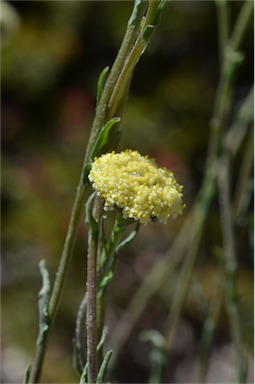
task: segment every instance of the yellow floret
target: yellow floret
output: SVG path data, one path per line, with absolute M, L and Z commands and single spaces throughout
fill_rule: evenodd
M 154 219 L 165 223 L 169 218 L 175 218 L 182 213 L 184 206 L 182 202 L 182 188 L 175 179 L 173 173 L 165 168 L 159 168 L 153 159 L 140 155 L 137 151 L 127 150 L 118 154 L 114 152 L 105 154 L 98 158 L 93 162 L 89 177 L 93 187 L 105 202 L 105 210 L 112 209 L 116 206 L 121 209 L 124 217 L 133 219 L 142 223 L 147 223 Z

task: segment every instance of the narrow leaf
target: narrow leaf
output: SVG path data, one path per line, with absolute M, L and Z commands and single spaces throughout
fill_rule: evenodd
M 99 291 L 103 290 L 104 286 L 105 288 L 109 282 L 112 278 L 113 276 L 113 272 L 110 270 L 103 278 L 98 289 Z
M 163 347 L 164 345 L 164 338 L 161 333 L 156 330 L 146 330 L 148 331 L 143 331 L 140 335 L 140 339 L 143 341 L 150 341 L 154 347 L 155 347 L 159 349 Z
M 28 365 L 26 369 L 25 374 L 23 380 L 23 384 L 28 384 L 29 382 L 31 371 L 31 365 Z
M 166 5 L 169 1 L 170 0 L 161 0 L 159 5 L 158 8 L 155 20 L 155 24 L 156 26 L 159 22 L 160 17 L 163 10 Z
M 120 121 L 120 118 L 118 117 L 114 117 L 105 124 L 100 131 L 98 135 L 91 153 L 91 159 L 93 162 L 94 157 L 97 156 L 104 145 L 107 144 L 109 134 L 110 130 L 114 125 Z
M 132 26 L 136 24 L 137 18 L 138 18 L 140 9 L 143 5 L 143 0 L 135 0 L 135 1 L 132 13 L 129 20 L 128 25 L 132 25 Z
M 135 228 L 125 239 L 120 242 L 116 248 L 116 252 L 117 254 L 120 250 L 121 249 L 127 245 L 134 239 L 138 232 L 140 225 L 140 223 L 138 223 Z
M 102 348 L 106 338 L 106 332 L 107 334 L 106 329 L 106 327 L 104 327 L 101 338 L 97 346 L 97 351 L 98 351 Z
M 49 327 L 48 322 L 48 306 L 50 295 L 50 285 L 49 274 L 46 268 L 45 264 L 45 260 L 41 260 L 39 264 L 40 271 L 42 276 L 43 284 L 38 296 L 39 318 L 39 334 L 37 340 L 37 345 L 39 345 L 43 342 L 45 334 L 47 331 Z
M 79 361 L 78 356 L 77 343 L 75 338 L 74 338 L 72 343 L 73 345 L 72 362 L 73 369 L 80 375 L 82 374 L 82 370 Z
M 104 86 L 105 80 L 105 78 L 109 70 L 109 68 L 108 66 L 104 68 L 100 74 L 98 82 L 97 93 L 97 107 L 100 101 Z
M 87 162 L 89 163 L 86 163 L 83 169 L 83 182 L 84 186 L 88 186 L 87 185 L 89 182 L 88 176 L 91 169 L 91 162 Z
M 153 32 L 155 28 L 155 25 L 148 25 L 144 28 L 143 32 L 142 37 L 145 42 L 149 42 L 150 39 Z
M 108 364 L 110 360 L 112 354 L 112 350 L 111 350 L 107 352 L 101 365 L 99 371 L 96 382 L 96 384 L 103 384 L 105 382 L 105 378 L 107 371 Z
M 87 380 L 88 370 L 88 364 L 86 364 L 83 370 L 82 374 L 80 378 L 80 384 L 88 384 L 88 378 Z
M 88 199 L 85 206 L 85 210 L 86 214 L 85 223 L 86 224 L 92 229 L 93 236 L 97 236 L 98 232 L 98 224 L 94 218 L 92 211 L 93 210 L 93 206 L 95 195 L 95 193 L 92 193 L 90 197 Z
M 247 353 L 243 348 L 240 354 L 240 363 L 239 372 L 239 383 L 245 383 L 247 382 L 248 366 L 248 362 Z
M 121 120 L 119 117 L 115 117 L 110 120 L 103 126 L 98 134 L 93 147 L 90 154 L 88 161 L 84 166 L 83 171 L 83 182 L 84 186 L 87 186 L 88 182 L 88 175 L 91 169 L 91 165 L 94 159 L 100 152 L 103 146 L 107 143 L 110 131 L 113 126 Z

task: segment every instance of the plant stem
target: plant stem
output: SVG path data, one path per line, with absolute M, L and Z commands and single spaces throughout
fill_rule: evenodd
M 117 108 L 117 102 L 122 96 L 125 89 L 125 85 L 130 77 L 132 73 L 134 68 L 142 54 L 149 42 L 150 38 L 146 39 L 144 38 L 143 33 L 147 26 L 153 26 L 154 21 L 155 21 L 158 10 L 158 5 L 159 5 L 158 1 L 150 1 L 144 25 L 130 53 L 125 62 L 122 70 L 113 91 L 110 99 L 108 108 L 114 114 Z
M 244 151 L 244 156 L 240 167 L 234 199 L 233 212 L 235 219 L 241 214 L 244 204 L 247 191 L 247 186 L 249 178 L 252 172 L 253 163 L 254 155 L 254 134 L 253 127 L 251 127 L 250 133 L 248 136 L 247 142 Z
M 238 50 L 243 40 L 247 27 L 249 23 L 249 19 L 251 18 L 253 11 L 254 2 L 249 0 L 245 0 L 245 3 L 244 3 L 240 12 L 233 31 L 232 34 L 230 41 L 230 46 L 234 51 Z
M 137 13 L 135 24 L 128 23 L 127 29 L 122 43 L 107 80 L 97 109 L 95 118 L 93 123 L 90 141 L 87 149 L 87 153 L 90 153 L 98 133 L 100 129 L 106 121 L 114 117 L 115 110 L 114 112 L 108 105 L 111 96 L 116 83 L 131 49 L 141 22 L 147 2 L 144 2 L 142 7 L 138 8 Z M 120 99 L 115 100 L 116 106 L 120 101 Z M 133 8 L 136 9 L 136 3 Z
M 97 344 L 97 316 L 96 293 L 96 277 L 97 255 L 97 241 L 98 239 L 94 232 L 92 228 L 89 229 L 88 242 L 87 267 L 87 333 L 87 351 L 88 373 L 88 384 L 95 384 L 97 375 L 97 350 L 96 352 Z
M 241 333 L 236 284 L 237 264 L 236 248 L 234 239 L 233 222 L 231 213 L 230 190 L 230 170 L 229 166 L 230 166 L 228 154 L 225 153 L 222 157 L 220 164 L 219 163 L 218 181 L 220 196 L 220 213 L 222 225 L 223 241 L 226 276 L 226 285 L 225 289 L 226 299 L 226 305 L 229 317 L 231 333 L 238 356 L 238 373 L 239 383 L 242 383 L 241 378 L 242 377 L 243 355 L 241 345 Z
M 191 279 L 202 235 L 207 215 L 214 192 L 215 186 L 215 179 L 213 170 L 208 170 L 204 182 L 200 195 L 195 206 L 194 219 L 192 225 L 196 224 L 196 230 L 193 234 L 193 238 L 186 255 L 184 263 L 179 277 L 175 295 L 172 302 L 166 326 L 164 351 L 166 353 L 170 350 L 182 310 L 187 294 Z
M 219 51 L 220 55 L 221 63 L 222 64 L 224 60 L 224 56 L 228 41 L 229 33 L 229 13 L 228 11 L 227 0 L 216 0 L 216 2 L 218 13 L 218 27 L 219 47 Z
M 221 268 L 220 274 L 220 278 L 217 287 L 217 291 L 215 296 L 214 301 L 211 306 L 208 316 L 205 321 L 203 325 L 203 329 L 202 334 L 200 345 L 200 350 L 197 369 L 197 382 L 203 384 L 206 380 L 206 374 L 208 367 L 211 350 L 210 348 L 212 343 L 214 332 L 218 323 L 223 303 L 224 299 L 224 290 L 226 278 L 225 273 Z
M 29 379 L 31 383 L 38 383 L 40 376 L 43 362 L 46 351 L 47 345 L 47 339 L 48 333 L 46 333 L 43 342 L 38 346 L 37 347 L 34 363 L 32 367 L 32 369 L 31 374 Z
M 201 191 L 195 203 L 194 209 L 187 218 L 183 227 L 165 259 L 152 270 L 132 300 L 126 312 L 116 328 L 112 339 L 110 343 L 114 351 L 113 364 L 118 351 L 127 339 L 133 326 L 153 295 L 161 288 L 164 283 L 171 275 L 174 269 L 182 258 L 188 244 L 189 248 L 187 256 L 188 260 L 183 270 L 185 285 L 181 279 L 183 286 L 180 284 L 177 290 L 173 305 L 175 309 L 175 318 L 169 321 L 166 333 L 166 349 L 170 349 L 172 339 L 181 311 L 185 298 L 201 238 L 203 229 L 203 224 L 207 214 L 213 195 L 216 184 L 218 157 L 221 141 L 221 134 L 225 127 L 226 121 L 229 114 L 230 108 L 233 84 L 233 78 L 236 67 L 235 63 L 225 52 L 221 70 L 221 75 L 214 107 L 213 116 L 211 123 L 211 131 L 206 162 L 205 176 Z M 247 26 L 248 14 L 253 9 L 245 4 L 246 9 L 245 16 L 238 18 L 246 21 L 246 26 L 239 22 L 239 28 L 234 30 L 236 36 L 231 47 L 238 50 L 244 36 L 244 32 Z M 186 242 L 182 240 L 186 238 Z M 131 70 L 127 68 L 126 71 Z
M 221 76 L 215 104 L 211 127 L 211 133 L 207 156 L 205 175 L 204 182 L 201 191 L 201 197 L 197 202 L 197 208 L 200 213 L 197 220 L 200 219 L 200 225 L 198 225 L 198 231 L 195 236 L 191 246 L 186 256 L 186 260 L 183 267 L 171 308 L 171 312 L 169 317 L 165 339 L 165 348 L 167 352 L 170 349 L 183 306 L 188 290 L 189 284 L 191 279 L 203 228 L 203 225 L 213 193 L 216 182 L 218 167 L 218 155 L 220 148 L 222 133 L 225 127 L 226 121 L 229 114 L 232 99 L 233 79 L 236 67 L 235 62 L 225 52 L 224 59 L 222 66 Z M 238 323 L 235 320 L 235 335 L 237 340 Z M 228 247 L 234 243 L 229 239 L 230 233 L 228 231 Z M 227 250 L 233 255 L 234 250 L 232 248 Z M 243 36 L 243 32 L 245 28 L 240 31 L 240 36 Z M 225 40 L 221 45 L 227 46 Z M 237 41 L 240 43 L 241 39 Z M 233 257 L 230 259 L 233 261 Z
M 99 233 L 98 229 L 99 225 L 95 226 L 91 224 L 89 228 L 88 243 L 87 266 L 87 313 L 86 317 L 87 323 L 87 352 L 88 374 L 88 384 L 95 384 L 97 376 L 97 369 L 98 364 L 97 357 L 97 264 L 99 241 Z M 93 219 L 99 224 L 102 215 L 103 203 L 102 199 L 98 196 L 96 196 L 93 209 Z
M 34 362 L 30 378 L 30 383 L 37 383 L 39 380 L 45 355 L 49 335 L 54 323 L 55 318 L 57 313 L 63 289 L 75 242 L 78 227 L 88 188 L 84 186 L 83 179 L 83 168 L 90 158 L 90 154 L 94 144 L 100 128 L 104 125 L 107 105 L 114 86 L 122 69 L 124 63 L 134 41 L 146 6 L 148 2 L 144 2 L 137 10 L 136 18 L 134 23 L 129 23 L 122 43 L 108 79 L 106 82 L 96 113 L 92 128 L 90 137 L 85 156 L 73 207 L 61 257 L 49 304 L 48 312 L 49 318 L 49 327 L 47 332 L 45 332 L 43 343 L 37 346 Z M 135 2 L 134 9 L 137 8 Z
M 79 183 L 77 190 L 74 204 L 67 232 L 57 274 L 54 285 L 49 304 L 48 312 L 49 322 L 49 327 L 47 332 L 45 332 L 43 341 L 37 348 L 34 362 L 30 378 L 30 383 L 36 383 L 39 381 L 47 345 L 48 337 L 53 325 L 56 315 L 63 290 L 63 286 L 69 265 L 70 261 L 76 238 L 77 230 L 81 215 L 82 209 L 86 195 L 87 189 L 83 185 L 82 179 L 82 175 L 81 175 Z
M 158 262 L 146 277 L 143 283 L 135 294 L 123 316 L 119 321 L 109 342 L 110 347 L 113 351 L 111 362 L 111 366 L 113 366 L 116 360 L 118 353 L 124 345 L 130 334 L 134 325 L 146 307 L 149 301 L 157 291 L 159 291 L 166 281 L 168 281 L 181 261 L 185 250 L 186 250 L 191 239 L 196 230 L 196 225 L 192 225 L 191 223 L 196 224 L 194 220 L 194 211 L 192 210 L 187 217 L 183 226 L 177 236 L 172 246 L 169 250 L 165 258 Z

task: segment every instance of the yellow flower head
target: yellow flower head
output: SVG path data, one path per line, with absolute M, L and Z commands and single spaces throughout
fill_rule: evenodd
M 104 208 L 107 210 L 116 206 L 121 209 L 124 217 L 133 219 L 142 223 L 147 223 L 153 220 L 159 221 L 164 223 L 170 218 L 175 218 L 181 213 L 184 206 L 182 202 L 182 187 L 176 181 L 172 172 L 164 168 L 158 167 L 154 160 L 140 155 L 137 151 L 127 150 L 118 154 L 114 152 L 105 154 L 98 158 L 93 162 L 89 176 L 92 186 L 105 202 Z

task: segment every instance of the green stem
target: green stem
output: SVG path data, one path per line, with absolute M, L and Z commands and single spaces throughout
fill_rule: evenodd
M 156 16 L 157 14 L 160 1 L 149 1 L 149 4 L 145 20 L 144 26 L 143 30 L 146 26 L 150 25 L 154 25 L 155 24 Z
M 254 134 L 253 127 L 251 127 L 250 133 L 248 137 L 246 145 L 244 150 L 244 154 L 240 168 L 235 194 L 234 196 L 233 211 L 234 218 L 237 219 L 242 212 L 247 191 L 247 186 L 249 178 L 252 172 L 253 163 L 254 155 Z
M 224 56 L 228 41 L 229 33 L 229 15 L 227 3 L 227 0 L 216 0 L 216 2 L 218 13 L 218 27 L 219 47 L 219 51 L 221 58 L 221 64 L 222 64 L 224 60 Z
M 100 129 L 104 125 L 107 105 L 113 89 L 134 41 L 138 30 L 140 28 L 140 24 L 147 2 L 144 2 L 141 7 L 137 7 L 135 2 L 134 9 L 137 9 L 135 21 L 128 24 L 127 30 L 108 79 L 106 83 L 98 106 L 93 124 L 89 141 L 77 190 L 69 224 L 60 261 L 59 266 L 50 300 L 48 312 L 49 312 L 49 327 L 47 332 L 45 332 L 43 343 L 37 347 L 33 366 L 30 378 L 30 383 L 37 383 L 39 380 L 45 355 L 47 345 L 48 337 L 52 328 L 58 309 L 64 285 L 74 246 L 78 227 L 88 188 L 83 185 L 83 168 L 90 158 L 90 154 Z
M 201 237 L 201 233 L 203 229 L 203 223 L 206 217 L 213 194 L 216 183 L 218 155 L 221 141 L 221 134 L 225 126 L 226 120 L 229 113 L 231 101 L 233 82 L 233 77 L 236 67 L 235 63 L 225 53 L 221 74 L 211 125 L 211 132 L 206 163 L 205 177 L 200 195 L 195 204 L 194 210 L 187 219 L 175 242 L 169 252 L 171 259 L 171 265 L 168 257 L 155 267 L 151 273 L 147 278 L 132 300 L 128 309 L 116 329 L 111 342 L 114 352 L 113 358 L 116 358 L 117 352 L 124 343 L 130 333 L 133 326 L 151 298 L 162 286 L 172 273 L 182 257 L 187 245 L 190 247 L 187 255 L 189 259 L 183 271 L 183 275 L 185 278 L 185 285 L 177 290 L 174 305 L 176 311 L 174 320 L 168 323 L 166 342 L 166 349 L 169 349 L 172 341 L 173 331 L 177 325 L 186 294 L 196 257 Z M 244 35 L 245 28 L 239 28 L 238 36 L 240 37 L 234 47 L 238 49 Z M 193 213 L 197 212 L 198 218 L 194 220 Z M 190 239 L 185 242 L 182 241 L 188 237 Z
M 178 234 L 172 246 L 166 256 L 162 261 L 158 262 L 152 270 L 147 276 L 142 284 L 132 299 L 128 307 L 123 316 L 120 320 L 111 337 L 109 344 L 113 352 L 111 362 L 111 366 L 114 366 L 119 352 L 128 338 L 135 324 L 150 300 L 157 291 L 159 291 L 166 281 L 169 281 L 175 270 L 181 261 L 184 253 L 191 241 L 196 231 L 196 223 L 194 220 L 194 211 L 192 210 L 186 220 L 181 230 Z
M 236 285 L 237 263 L 236 249 L 234 241 L 235 237 L 233 229 L 233 222 L 231 213 L 230 190 L 230 166 L 229 157 L 226 152 L 222 157 L 220 164 L 219 163 L 218 181 L 220 196 L 220 213 L 222 226 L 224 254 L 226 273 L 226 286 L 225 290 L 226 296 L 226 305 L 229 317 L 231 333 L 238 356 L 238 371 L 239 383 L 242 383 L 241 378 L 243 374 L 243 354 L 241 346 L 241 333 L 237 293 Z
M 128 80 L 131 76 L 133 70 L 137 62 L 138 61 L 145 46 L 143 42 L 139 39 L 138 39 L 135 44 L 126 61 L 122 71 L 119 77 L 111 97 L 110 99 L 108 108 L 114 114 L 117 108 L 117 104 L 119 99 L 121 98 L 124 91 L 124 84 L 126 84 Z
M 34 363 L 32 367 L 32 369 L 31 374 L 29 379 L 31 383 L 38 383 L 40 376 L 43 362 L 47 347 L 47 339 L 48 333 L 46 333 L 44 337 L 43 341 L 37 348 Z
M 203 325 L 203 328 L 201 340 L 199 348 L 200 349 L 197 370 L 197 382 L 203 384 L 206 380 L 206 373 L 208 368 L 211 351 L 210 347 L 212 343 L 214 332 L 218 323 L 224 299 L 224 290 L 226 277 L 224 270 L 220 272 L 221 275 L 217 287 L 217 291 L 215 295 L 214 301 L 211 306 L 210 311 Z
M 201 192 L 201 200 L 198 200 L 197 205 L 198 210 L 201 210 L 201 214 L 198 216 L 201 221 L 199 227 L 199 229 L 194 238 L 192 245 L 187 254 L 185 262 L 181 273 L 180 282 L 177 287 L 171 308 L 171 314 L 169 318 L 165 339 L 165 348 L 167 352 L 170 349 L 183 306 L 188 290 L 189 284 L 191 279 L 203 228 L 203 223 L 206 217 L 210 201 L 213 195 L 213 191 L 215 187 L 218 167 L 218 155 L 220 148 L 222 133 L 225 127 L 226 121 L 229 114 L 232 99 L 233 79 L 235 72 L 236 64 L 229 55 L 228 57 L 225 51 L 223 66 L 213 114 L 211 129 L 211 133 L 207 157 L 204 183 Z M 226 42 L 221 43 L 226 47 Z M 241 43 L 241 39 L 237 42 Z M 228 242 L 228 245 L 233 243 Z M 231 253 L 234 251 L 231 248 Z
M 110 111 L 114 114 L 117 108 L 117 101 L 121 98 L 123 94 L 125 89 L 125 85 L 128 81 L 131 76 L 135 66 L 144 51 L 150 40 L 151 32 L 147 38 L 144 34 L 147 27 L 151 27 L 153 31 L 156 26 L 155 22 L 156 22 L 158 12 L 159 2 L 157 1 L 150 1 L 143 28 L 142 29 L 130 53 L 125 62 L 117 82 L 112 93 L 109 103 L 108 107 Z
M 200 196 L 195 206 L 194 219 L 193 224 L 196 223 L 196 230 L 194 233 L 191 244 L 185 257 L 185 261 L 181 271 L 173 300 L 171 306 L 166 326 L 164 349 L 166 353 L 170 350 L 182 310 L 187 294 L 192 276 L 195 263 L 205 223 L 212 198 L 214 194 L 215 184 L 215 176 L 214 172 L 208 169 L 202 190 L 200 192 Z
M 74 246 L 76 238 L 76 234 L 80 219 L 81 218 L 82 208 L 86 196 L 87 188 L 83 188 L 82 175 L 81 176 L 78 186 L 75 200 L 71 216 L 70 223 L 68 228 L 67 235 L 65 240 L 63 252 L 61 258 L 58 271 L 55 282 L 50 301 L 49 306 L 49 317 L 52 323 L 54 321 L 55 317 L 61 297 L 63 285 L 68 268 L 71 256 Z
M 49 304 L 48 312 L 49 320 L 49 327 L 47 332 L 45 332 L 43 341 L 37 348 L 33 366 L 30 378 L 30 383 L 37 383 L 39 380 L 47 346 L 48 337 L 52 328 L 56 315 L 63 290 L 63 286 L 69 265 L 70 261 L 76 238 L 77 230 L 81 215 L 82 209 L 86 195 L 87 189 L 83 185 L 82 178 L 82 174 L 80 179 L 70 220 L 66 236 L 58 270 L 55 281 Z
M 254 2 L 249 0 L 246 0 L 242 7 L 241 12 L 240 10 L 239 16 L 237 20 L 230 40 L 230 46 L 234 51 L 238 50 L 244 37 L 247 27 L 249 24 L 249 19 L 252 17 Z
M 116 58 L 113 65 L 102 94 L 99 104 L 97 108 L 97 112 L 93 123 L 90 141 L 87 149 L 87 153 L 90 153 L 96 139 L 98 132 L 105 122 L 113 117 L 115 111 L 108 107 L 109 100 L 111 96 L 116 83 L 131 49 L 137 34 L 144 12 L 147 5 L 145 1 L 143 5 L 144 6 L 137 8 L 135 2 L 134 9 L 137 9 L 137 15 L 136 14 L 135 24 L 129 22 L 127 28 L 124 38 Z M 120 99 L 114 101 L 118 105 Z M 108 112 L 107 119 L 106 116 L 107 111 Z

